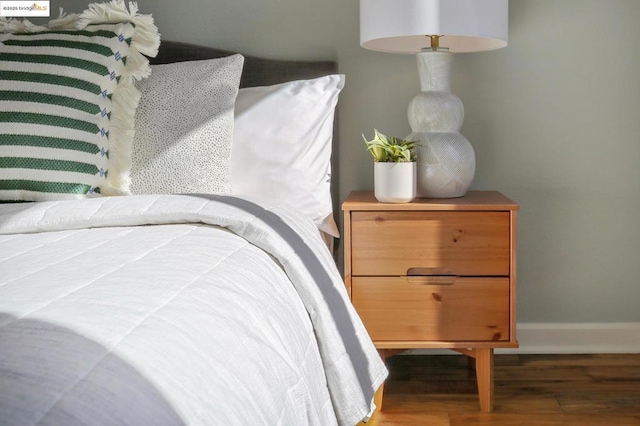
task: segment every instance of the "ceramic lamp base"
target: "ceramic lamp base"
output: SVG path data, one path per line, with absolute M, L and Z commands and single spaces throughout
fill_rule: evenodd
M 419 142 L 415 148 L 417 160 L 417 196 L 421 198 L 452 198 L 464 196 L 473 182 L 475 171 L 475 153 L 469 141 L 459 132 L 464 120 L 464 108 L 460 99 L 450 91 L 454 55 L 448 52 L 438 51 L 424 51 L 416 55 L 422 91 L 411 100 L 408 110 L 408 118 L 413 132 L 406 139 Z
M 408 140 L 414 140 L 418 142 L 414 149 L 417 157 L 417 197 L 424 198 L 454 198 L 464 196 L 473 182 L 475 171 L 475 154 L 472 146 L 462 134 L 451 132 L 416 132 L 408 136 Z

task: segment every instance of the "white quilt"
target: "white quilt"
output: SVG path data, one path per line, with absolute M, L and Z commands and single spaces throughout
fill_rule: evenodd
M 314 224 L 285 207 L 264 207 L 239 198 L 189 195 L 150 195 L 0 206 L 0 425 L 128 424 L 133 425 L 312 425 L 354 424 L 368 415 L 373 394 L 388 373 L 349 301 L 341 277 Z

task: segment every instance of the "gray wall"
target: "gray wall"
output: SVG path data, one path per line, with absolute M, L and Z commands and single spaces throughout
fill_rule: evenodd
M 466 115 L 463 131 L 476 150 L 477 170 L 473 189 L 498 189 L 521 204 L 518 240 L 518 317 L 520 322 L 640 322 L 640 213 L 640 48 L 640 0 L 511 0 L 509 47 L 497 51 L 456 56 L 453 90 L 464 102 Z M 361 132 L 371 133 L 373 128 L 402 137 L 411 132 L 406 117 L 406 105 L 419 88 L 414 57 L 370 52 L 359 47 L 358 0 L 140 0 L 138 4 L 142 12 L 153 13 L 163 37 L 272 57 L 335 59 L 348 80 L 340 102 L 341 145 L 340 195 L 343 200 L 352 189 L 372 189 L 372 161 L 361 140 Z M 64 6 L 71 11 L 80 8 L 78 0 L 52 0 L 52 7 Z

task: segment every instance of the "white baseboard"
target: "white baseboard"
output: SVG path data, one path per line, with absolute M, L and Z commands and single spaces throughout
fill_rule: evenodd
M 640 322 L 629 322 L 627 323 L 518 323 L 517 328 L 517 336 L 520 347 L 516 349 L 496 349 L 494 353 L 503 354 L 576 354 L 599 353 L 640 353 Z M 446 350 L 427 350 L 418 349 L 409 351 L 413 354 L 436 354 L 453 353 Z
M 499 353 L 534 353 L 538 354 L 603 353 L 640 353 L 640 321 L 630 323 L 523 323 L 517 325 L 517 334 L 520 347 L 516 349 L 506 349 L 495 352 Z

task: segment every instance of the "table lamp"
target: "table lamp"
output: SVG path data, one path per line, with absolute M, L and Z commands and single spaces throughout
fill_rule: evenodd
M 508 0 L 360 0 L 360 39 L 362 47 L 376 51 L 416 55 L 420 82 L 421 92 L 409 102 L 408 117 L 412 132 L 406 139 L 419 142 L 415 149 L 417 157 L 417 196 L 423 198 L 450 198 L 464 196 L 473 181 L 475 170 L 475 153 L 470 143 L 460 132 L 464 116 L 464 108 L 461 101 L 450 89 L 454 53 L 486 51 L 501 48 L 508 44 Z

